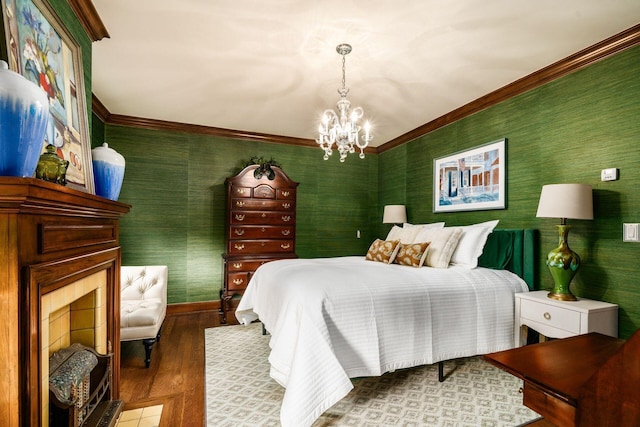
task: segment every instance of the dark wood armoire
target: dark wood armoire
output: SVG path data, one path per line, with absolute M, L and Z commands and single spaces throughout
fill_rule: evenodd
M 252 275 L 259 266 L 270 261 L 287 258 L 296 258 L 295 249 L 296 221 L 296 195 L 298 183 L 293 181 L 278 167 L 271 167 L 272 174 L 262 170 L 262 165 L 249 165 L 235 176 L 226 179 L 227 190 L 226 251 L 223 255 L 223 286 L 220 292 L 220 312 L 222 324 L 226 322 L 231 299 L 236 295 L 242 295 Z

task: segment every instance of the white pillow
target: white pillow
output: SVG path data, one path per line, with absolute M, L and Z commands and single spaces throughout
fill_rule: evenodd
M 411 243 L 421 243 L 430 241 L 426 238 L 429 234 L 429 230 L 437 230 L 445 228 L 445 222 L 439 222 L 437 223 L 423 224 L 417 225 L 413 225 L 413 227 L 420 227 L 418 233 L 414 237 L 414 241 Z
M 425 230 L 424 237 L 428 240 L 424 240 L 430 243 L 427 249 L 427 255 L 425 263 L 427 266 L 437 268 L 447 268 L 449 265 L 451 257 L 463 232 L 457 227 L 445 227 L 447 228 Z
M 402 228 L 394 225 L 387 236 L 385 240 L 389 241 L 394 240 L 400 240 L 402 244 L 422 243 L 427 241 L 425 240 L 420 240 L 416 237 L 424 230 L 437 229 L 443 229 L 445 222 L 439 222 L 441 223 L 421 224 L 416 224 L 404 223 Z
M 472 269 L 477 267 L 479 257 L 482 253 L 487 240 L 488 236 L 498 224 L 499 220 L 495 220 L 466 226 L 454 227 L 462 230 L 462 235 L 456 249 L 453 253 L 450 261 L 452 265 L 460 266 L 465 268 Z
M 398 226 L 394 225 L 389 232 L 385 240 L 388 241 L 400 240 L 402 233 L 403 228 Z

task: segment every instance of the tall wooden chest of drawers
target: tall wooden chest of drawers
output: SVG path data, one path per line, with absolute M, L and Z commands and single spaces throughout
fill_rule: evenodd
M 287 258 L 296 258 L 295 249 L 296 215 L 296 194 L 298 183 L 293 181 L 278 167 L 271 167 L 276 176 L 268 177 L 266 173 L 261 173 L 260 165 L 249 165 L 237 175 L 226 179 L 227 194 L 226 252 L 223 256 L 223 286 L 220 292 L 220 308 L 221 322 L 226 324 L 226 316 L 230 301 L 234 296 L 243 294 L 252 275 L 259 266 L 270 261 Z

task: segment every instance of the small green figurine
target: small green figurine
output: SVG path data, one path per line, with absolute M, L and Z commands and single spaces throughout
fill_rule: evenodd
M 63 185 L 66 185 L 66 173 L 69 161 L 61 159 L 56 153 L 56 147 L 49 143 L 46 148 L 47 152 L 40 155 L 36 170 L 36 178 Z

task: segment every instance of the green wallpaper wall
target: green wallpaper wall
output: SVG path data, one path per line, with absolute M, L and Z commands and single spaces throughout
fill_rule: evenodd
M 253 156 L 273 157 L 294 181 L 301 182 L 298 188 L 296 252 L 301 257 L 313 257 L 364 254 L 375 235 L 369 226 L 382 214 L 376 212 L 378 171 L 377 156 L 369 154 L 363 161 L 354 156 L 341 165 L 336 157 L 324 162 L 319 149 L 229 139 L 175 132 L 157 131 L 119 126 L 105 125 L 104 138 L 95 133 L 93 146 L 106 142 L 126 158 L 125 177 L 119 201 L 133 205 L 132 211 L 121 220 L 121 242 L 124 264 L 131 265 L 165 264 L 169 266 L 169 303 L 208 301 L 216 299 L 222 283 L 221 254 L 225 252 L 224 234 L 226 198 L 225 179 L 239 171 L 242 164 Z M 356 238 L 357 229 L 362 231 L 361 239 Z
M 540 229 L 541 244 L 538 276 L 541 288 L 549 288 L 553 282 L 544 262 L 547 253 L 557 245 L 556 219 L 535 218 L 540 190 L 543 184 L 575 182 L 591 184 L 594 189 L 594 221 L 568 221 L 574 227 L 569 236 L 570 246 L 582 257 L 582 266 L 572 284 L 572 290 L 579 296 L 612 302 L 620 305 L 620 336 L 627 338 L 640 326 L 640 279 L 639 275 L 640 243 L 622 243 L 622 223 L 640 221 L 640 134 L 640 47 L 635 47 L 536 89 L 421 137 L 409 143 L 380 154 L 379 159 L 381 174 L 378 185 L 381 203 L 403 189 L 410 222 L 444 221 L 452 225 L 463 225 L 493 219 L 500 219 L 500 228 L 529 227 Z M 496 140 L 507 137 L 507 208 L 502 210 L 432 214 L 432 189 L 433 159 Z M 611 167 L 620 168 L 620 180 L 613 182 L 600 182 L 600 169 Z

